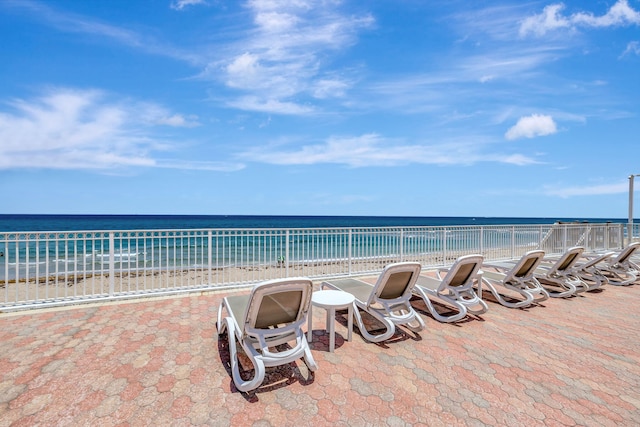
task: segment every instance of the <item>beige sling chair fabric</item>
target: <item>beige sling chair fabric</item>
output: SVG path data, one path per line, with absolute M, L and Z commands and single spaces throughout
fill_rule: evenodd
M 494 264 L 490 263 L 484 263 L 482 269 L 482 282 L 490 291 L 499 303 L 510 308 L 521 308 L 529 306 L 535 303 L 543 301 L 549 298 L 548 293 L 534 276 L 534 272 L 541 262 L 545 254 L 543 250 L 533 250 L 524 254 L 517 263 L 512 266 L 498 263 Z M 518 301 L 508 300 L 498 291 L 500 287 L 520 295 L 514 299 L 521 298 Z
M 333 289 L 351 293 L 355 298 L 354 318 L 363 337 L 370 342 L 382 342 L 392 337 L 395 333 L 396 325 L 403 325 L 415 332 L 421 331 L 425 326 L 424 322 L 420 316 L 409 303 L 413 289 L 421 271 L 421 264 L 414 262 L 388 264 L 379 276 L 374 286 L 361 280 L 351 278 L 327 280 L 321 283 L 321 289 Z M 360 310 L 365 311 L 383 324 L 385 328 L 384 332 L 377 334 L 370 333 L 365 327 Z
M 317 368 L 301 326 L 306 323 L 313 288 L 312 281 L 307 278 L 287 278 L 264 282 L 255 286 L 249 295 L 230 296 L 223 298 L 218 311 L 217 328 L 221 336 L 227 331 L 231 363 L 232 378 L 238 390 L 245 392 L 253 390 L 261 385 L 265 376 L 266 368 L 290 363 L 302 357 L 312 372 Z M 236 341 L 253 364 L 255 373 L 252 379 L 246 381 L 241 378 Z M 280 351 L 275 348 L 283 344 L 289 344 L 289 348 Z M 227 316 L 223 318 L 223 311 L 227 311 Z
M 440 322 L 455 322 L 462 319 L 469 313 L 479 315 L 487 311 L 488 307 L 481 297 L 481 278 L 480 271 L 483 261 L 482 255 L 473 254 L 459 257 L 450 268 L 442 268 L 437 270 L 437 278 L 421 275 L 414 290 L 414 294 L 422 298 L 433 317 Z M 447 316 L 440 314 L 433 304 L 432 299 L 436 302 L 443 303 L 456 309 L 457 313 Z M 474 289 L 474 284 L 477 284 L 480 291 L 478 295 Z

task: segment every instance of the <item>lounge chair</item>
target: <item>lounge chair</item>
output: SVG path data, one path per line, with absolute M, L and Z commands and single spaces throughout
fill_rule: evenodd
M 599 273 L 606 277 L 608 284 L 619 286 L 625 286 L 633 284 L 640 276 L 640 267 L 632 258 L 636 253 L 640 252 L 640 242 L 634 242 L 623 249 L 618 255 L 614 257 L 615 252 L 609 252 L 602 255 L 586 255 L 594 265 L 593 266 Z
M 622 276 L 618 275 L 605 273 L 601 268 L 606 268 L 607 260 L 613 256 L 616 252 L 609 252 L 591 255 L 583 252 L 570 267 L 566 268 L 564 275 L 573 277 L 576 288 L 576 292 L 591 291 L 599 289 L 608 283 L 611 276 L 612 281 L 617 281 Z M 557 258 L 551 258 L 546 260 L 548 262 L 553 261 L 557 261 Z
M 615 252 L 608 252 L 594 256 L 585 257 L 585 256 L 574 265 L 573 269 L 575 274 L 583 280 L 588 286 L 588 291 L 598 289 L 607 284 L 613 282 L 623 281 L 621 276 L 617 274 L 607 273 L 605 271 L 607 261 L 613 256 L 615 255 Z M 585 258 L 585 262 L 581 260 Z
M 609 264 L 609 269 L 617 271 L 630 273 L 640 278 L 640 265 L 632 258 L 640 252 L 640 242 L 633 242 L 626 247 L 614 258 L 613 258 Z
M 583 247 L 576 246 L 568 249 L 560 258 L 556 259 L 552 258 L 544 259 L 540 266 L 535 270 L 534 275 L 536 278 L 548 292 L 550 297 L 561 298 L 572 296 L 578 292 L 582 292 L 588 290 L 588 285 L 576 273 L 574 268 L 584 251 Z
M 533 250 L 524 254 L 518 262 L 511 268 L 498 264 L 484 263 L 482 269 L 482 282 L 490 291 L 499 303 L 510 308 L 519 308 L 526 307 L 536 302 L 540 302 L 549 298 L 549 294 L 534 276 L 534 272 L 542 260 L 545 254 L 543 250 Z M 496 286 L 501 287 L 519 294 L 523 299 L 516 302 L 506 300 L 497 290 Z
M 375 285 L 356 279 L 350 278 L 328 280 L 321 283 L 321 289 L 332 289 L 351 293 L 355 298 L 356 311 L 354 309 L 354 316 L 359 329 L 363 337 L 370 342 L 382 342 L 392 337 L 395 333 L 396 325 L 403 325 L 415 332 L 423 330 L 425 326 L 424 322 L 418 313 L 414 310 L 409 301 L 412 295 L 412 291 L 420 274 L 421 268 L 420 262 L 403 262 L 387 265 L 378 278 Z M 372 334 L 365 327 L 360 310 L 367 312 L 385 326 L 385 331 L 380 334 Z
M 303 357 L 311 372 L 317 368 L 301 326 L 305 324 L 313 289 L 312 281 L 307 278 L 288 278 L 268 281 L 255 285 L 249 295 L 231 296 L 223 298 L 218 311 L 217 326 L 219 335 L 223 335 L 226 330 L 230 353 L 232 377 L 237 389 L 243 392 L 251 391 L 261 385 L 265 376 L 265 368 L 287 364 Z M 240 374 L 236 340 L 253 365 L 255 371 L 253 379 L 245 381 Z M 280 351 L 275 346 L 290 343 L 290 348 Z M 223 310 L 227 310 L 228 316 L 222 317 Z
M 414 294 L 422 298 L 433 317 L 440 322 L 454 322 L 463 318 L 469 313 L 480 315 L 488 310 L 488 306 L 474 290 L 474 281 L 478 281 L 479 291 L 481 295 L 481 280 L 479 273 L 484 258 L 480 255 L 469 255 L 460 257 L 449 269 L 443 268 L 437 270 L 437 278 L 421 276 L 414 290 Z M 448 316 L 441 315 L 433 305 L 431 299 L 437 302 L 441 302 L 454 307 L 458 313 Z M 441 277 L 445 271 L 447 275 Z

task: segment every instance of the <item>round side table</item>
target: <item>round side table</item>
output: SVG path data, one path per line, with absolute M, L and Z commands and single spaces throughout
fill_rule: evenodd
M 327 311 L 326 323 L 325 327 L 329 334 L 329 351 L 333 353 L 335 346 L 335 310 L 348 309 L 348 323 L 347 330 L 348 336 L 347 341 L 351 341 L 353 325 L 353 313 L 355 297 L 349 293 L 336 290 L 321 290 L 313 293 L 308 315 L 308 325 L 307 338 L 308 342 L 312 342 L 312 307 L 318 307 L 323 308 Z

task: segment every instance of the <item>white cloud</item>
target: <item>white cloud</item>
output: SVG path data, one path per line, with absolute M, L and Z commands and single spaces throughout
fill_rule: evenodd
M 121 105 L 133 107 L 134 103 L 136 106 L 135 116 L 138 123 L 150 126 L 155 126 L 160 125 L 181 128 L 192 128 L 200 126 L 197 116 L 193 115 L 186 116 L 174 113 L 159 105 L 154 103 L 148 103 L 127 101 L 129 102 Z
M 297 165 L 306 165 L 324 163 L 346 164 L 353 167 L 374 166 L 390 166 L 409 163 L 416 158 L 416 153 L 421 147 L 403 146 L 389 146 L 390 142 L 376 134 L 366 134 L 361 136 L 351 137 L 331 137 L 324 143 L 313 145 L 306 145 L 294 150 L 288 151 L 260 147 L 248 152 L 242 156 L 250 160 L 274 164 Z
M 239 100 L 229 102 L 229 105 L 256 111 L 255 104 L 261 107 L 256 110 L 280 114 L 306 114 L 317 109 L 301 104 L 300 98 L 308 97 L 319 99 L 343 96 L 351 84 L 350 80 L 327 77 L 325 70 L 325 60 L 330 52 L 342 50 L 354 43 L 358 31 L 371 26 L 375 20 L 369 15 L 362 16 L 342 15 L 336 9 L 337 2 L 325 2 L 294 0 L 285 1 L 253 0 L 245 4 L 252 17 L 253 28 L 243 32 L 237 43 L 227 48 L 228 55 L 225 59 L 209 64 L 200 77 L 222 79 L 227 87 L 243 92 Z M 257 102 L 247 103 L 245 99 L 253 99 Z M 290 108 L 295 103 L 298 108 Z
M 590 13 L 578 13 L 572 16 L 572 21 L 578 24 L 582 24 L 586 26 L 601 27 L 635 25 L 640 25 L 640 13 L 630 7 L 627 0 L 618 0 L 609 10 L 604 16 L 595 16 Z
M 321 144 L 307 145 L 291 150 L 279 149 L 269 146 L 260 146 L 240 154 L 244 160 L 283 165 L 341 164 L 353 167 L 382 166 L 393 166 L 414 164 L 458 165 L 462 164 L 466 165 L 481 162 L 496 162 L 520 165 L 532 164 L 538 162 L 523 155 L 506 155 L 484 154 L 478 153 L 479 143 L 469 143 L 453 142 L 438 144 L 421 144 L 410 145 L 402 144 L 396 140 L 385 138 L 377 134 L 372 133 L 351 137 L 331 137 Z
M 295 29 L 296 24 L 300 23 L 300 19 L 296 16 L 290 13 L 268 12 L 262 12 L 255 15 L 254 21 L 256 25 L 266 31 L 276 33 L 281 33 Z
M 330 78 L 326 79 L 320 79 L 313 83 L 311 90 L 313 97 L 318 99 L 337 98 L 345 96 L 346 91 L 351 85 L 351 83 L 343 79 Z
M 177 59 L 193 64 L 203 63 L 200 54 L 189 53 L 170 45 L 160 42 L 154 38 L 143 35 L 127 28 L 113 25 L 82 15 L 57 10 L 44 3 L 30 0 L 21 0 L 1 5 L 30 13 L 50 26 L 64 32 L 77 33 L 98 37 L 149 53 Z
M 231 107 L 243 110 L 288 115 L 305 115 L 313 113 L 314 111 L 313 107 L 298 104 L 291 102 L 285 102 L 274 99 L 268 99 L 251 96 L 246 96 L 229 101 L 228 104 Z
M 516 76 L 521 76 L 526 73 L 536 69 L 541 65 L 546 63 L 557 57 L 559 48 L 552 46 L 534 46 L 536 47 L 512 49 L 501 49 L 465 58 L 459 63 L 457 76 L 467 81 L 472 81 L 477 80 L 483 83 L 500 78 L 501 79 Z
M 410 114 L 440 111 L 447 115 L 451 110 L 460 108 L 459 99 L 465 99 L 465 109 L 474 108 L 478 111 L 486 110 L 488 99 L 499 99 L 504 95 L 511 97 L 513 93 L 508 90 L 510 84 L 516 84 L 519 91 L 524 91 L 528 87 L 527 80 L 538 78 L 541 68 L 546 64 L 556 59 L 561 54 L 556 46 L 542 45 L 525 47 L 503 46 L 484 50 L 474 49 L 474 53 L 455 58 L 449 62 L 443 61 L 445 65 L 442 69 L 435 69 L 431 71 L 412 74 L 393 75 L 385 80 L 370 84 L 367 89 L 366 98 L 369 102 L 366 108 L 399 110 Z M 511 99 L 505 98 L 505 103 L 510 103 Z M 479 50 L 485 53 L 479 54 Z
M 564 8 L 564 4 L 555 4 L 553 5 L 546 6 L 541 14 L 532 16 L 525 19 L 522 23 L 519 31 L 521 36 L 524 36 L 530 33 L 532 33 L 539 36 L 544 34 L 548 31 L 554 30 L 560 28 L 564 28 L 569 27 L 570 21 L 566 18 L 558 14 Z
M 589 186 L 583 186 L 560 188 L 555 187 L 546 189 L 544 194 L 564 198 L 568 198 L 574 196 L 587 196 L 602 195 L 615 194 L 628 193 L 629 184 L 625 182 L 619 182 L 621 183 L 595 185 Z
M 175 0 L 177 1 L 172 1 L 170 5 L 171 8 L 177 10 L 182 10 L 186 7 L 201 4 L 206 4 L 206 0 Z
M 172 115 L 159 117 L 156 123 L 174 127 L 195 127 L 200 125 L 195 116 L 186 117 L 177 113 Z
M 234 58 L 226 67 L 226 72 L 228 76 L 226 83 L 229 87 L 241 89 L 247 89 L 260 87 L 264 82 L 261 77 L 264 73 L 259 62 L 259 56 L 246 52 Z
M 622 53 L 621 57 L 634 54 L 636 55 L 640 55 L 640 42 L 636 41 L 633 41 L 628 43 L 626 48 L 624 52 Z
M 0 111 L 0 169 L 44 168 L 49 169 L 104 169 L 139 166 L 152 167 L 180 167 L 190 169 L 190 162 L 175 160 L 158 160 L 154 154 L 176 148 L 154 135 L 154 128 L 159 125 L 168 126 L 192 126 L 195 122 L 177 114 L 172 114 L 162 107 L 155 104 L 124 100 L 114 101 L 104 92 L 96 90 L 74 90 L 66 88 L 50 90 L 38 98 L 27 100 L 22 99 L 5 102 L 10 107 L 9 111 Z M 191 165 L 195 169 L 225 170 L 231 166 L 199 161 Z
M 521 154 L 512 154 L 514 155 L 509 155 L 498 157 L 495 160 L 501 163 L 511 164 L 519 166 L 523 166 L 527 165 L 538 164 L 539 162 L 534 159 L 530 157 L 525 156 Z
M 540 14 L 528 17 L 522 21 L 519 32 L 522 37 L 531 34 L 537 36 L 541 36 L 549 32 L 559 29 L 575 29 L 580 26 L 587 27 L 612 27 L 619 26 L 640 25 L 640 12 L 636 11 L 629 5 L 627 0 L 618 0 L 603 16 L 595 16 L 591 13 L 581 12 L 566 16 L 561 13 L 565 8 L 565 5 L 561 3 L 554 4 L 546 6 Z
M 171 169 L 190 170 L 216 171 L 219 172 L 233 172 L 241 170 L 245 168 L 245 165 L 240 163 L 207 161 L 189 161 L 170 159 L 157 159 L 154 164 L 154 167 L 159 168 Z
M 505 137 L 508 140 L 513 140 L 523 138 L 531 138 L 539 136 L 543 136 L 553 134 L 557 132 L 556 124 L 551 116 L 534 114 L 533 115 L 520 118 L 517 123 L 506 132 Z
M 48 6 L 47 4 L 30 0 L 23 0 L 18 2 L 9 2 L 8 6 L 26 11 L 32 13 L 53 27 L 66 32 L 82 33 L 96 35 L 112 39 L 129 46 L 142 47 L 145 43 L 139 35 L 127 29 L 107 24 L 78 14 L 61 12 Z

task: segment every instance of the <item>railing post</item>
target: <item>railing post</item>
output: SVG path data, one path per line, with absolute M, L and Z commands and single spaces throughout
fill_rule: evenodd
M 479 243 L 480 251 L 480 255 L 481 253 L 484 257 L 484 226 L 480 226 L 480 230 L 479 237 L 480 241 Z
M 442 241 L 443 261 L 443 265 L 447 264 L 446 260 L 447 258 L 447 229 L 448 228 L 444 227 L 442 233 Z
M 511 229 L 511 245 L 510 249 L 511 253 L 510 254 L 510 258 L 513 259 L 515 258 L 515 238 L 516 234 L 515 230 L 515 226 L 512 226 Z
M 115 276 L 114 278 L 115 272 L 115 232 L 109 232 L 109 296 L 113 296 L 115 292 Z
M 542 226 L 541 224 L 538 228 L 538 242 L 536 250 L 537 249 L 543 249 L 541 248 L 542 238 Z
M 635 175 L 631 174 L 628 178 L 629 179 L 629 183 L 628 198 L 629 198 L 628 205 L 628 214 L 627 237 L 628 237 L 627 246 L 633 242 L 633 213 L 634 181 Z
M 285 277 L 289 277 L 289 256 L 290 252 L 289 248 L 290 240 L 290 230 L 288 229 L 286 230 L 285 239 Z
M 593 227 L 589 226 L 587 226 L 587 233 L 585 237 L 586 242 L 585 243 L 585 250 L 588 251 L 593 248 L 590 247 L 590 245 L 593 245 L 592 241 L 594 240 L 591 235 L 593 231 Z
M 208 236 L 208 241 L 207 245 L 208 253 L 208 281 L 209 285 L 212 285 L 212 251 L 212 230 L 209 230 L 207 234 Z
M 400 258 L 400 262 L 402 262 L 404 261 L 403 256 L 404 258 L 404 249 L 403 251 L 404 245 L 403 246 L 404 240 L 404 230 L 402 229 L 400 229 L 400 237 L 399 248 Z
M 353 241 L 352 243 L 353 235 L 351 227 L 348 231 L 348 275 L 351 275 L 352 269 L 352 247 Z
M 582 245 L 585 249 L 585 252 L 588 252 L 590 249 L 589 245 L 590 243 L 590 234 L 592 230 L 592 228 L 591 227 L 587 225 L 584 229 L 583 232 L 584 240 L 584 244 Z
M 9 264 L 10 250 L 9 237 L 7 233 L 3 236 L 4 238 L 2 248 L 4 249 L 3 254 L 4 274 L 4 303 L 8 303 L 9 275 Z M 48 273 L 46 276 L 48 282 Z M 16 300 L 18 294 L 16 292 Z

